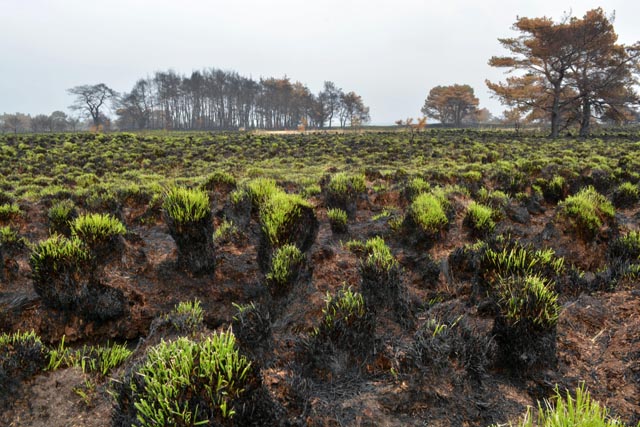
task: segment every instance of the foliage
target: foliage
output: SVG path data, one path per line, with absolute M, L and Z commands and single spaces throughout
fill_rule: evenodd
M 567 197 L 559 206 L 561 209 L 561 214 L 568 219 L 573 225 L 578 233 L 588 239 L 595 237 L 603 225 L 605 220 L 612 220 L 615 215 L 615 209 L 611 203 L 602 195 L 597 192 L 594 187 L 589 186 L 580 190 L 577 194 Z
M 437 120 L 444 124 L 449 124 L 459 128 L 464 120 L 472 119 L 479 102 L 478 98 L 474 94 L 474 90 L 468 85 L 463 85 L 455 84 L 450 86 L 437 86 L 431 89 L 423 107 L 421 111 L 427 116 Z
M 21 214 L 21 210 L 18 204 L 14 203 L 6 203 L 1 205 L 0 206 L 0 221 L 6 221 L 17 218 Z
M 183 337 L 171 342 L 163 342 L 150 349 L 146 359 L 138 369 L 131 383 L 133 405 L 137 415 L 137 425 L 144 426 L 169 425 L 189 425 L 212 424 L 234 417 L 236 410 L 232 403 L 244 393 L 251 374 L 251 363 L 237 351 L 234 335 L 230 332 L 222 332 L 207 337 L 200 341 L 194 341 Z
M 205 192 L 195 189 L 190 189 L 183 187 L 171 187 L 165 194 L 163 208 L 167 214 L 174 222 L 179 227 L 186 224 L 198 222 L 206 218 L 210 214 L 209 197 Z
M 427 236 L 434 237 L 443 229 L 448 225 L 448 219 L 442 205 L 440 198 L 428 193 L 422 193 L 415 197 L 408 211 L 408 215 L 413 223 L 417 225 L 418 229 Z
M 608 409 L 593 399 L 583 383 L 575 390 L 575 396 L 574 398 L 567 389 L 565 397 L 561 394 L 557 386 L 555 390 L 555 396 L 548 400 L 544 400 L 544 405 L 539 402 L 537 419 L 535 421 L 530 406 L 522 420 L 516 424 L 509 423 L 509 426 L 518 427 L 555 427 L 572 426 L 615 427 L 624 427 L 623 423 L 617 419 L 610 417 Z
M 204 319 L 204 313 L 200 301 L 196 299 L 193 301 L 179 302 L 169 314 L 165 315 L 165 319 L 172 324 L 173 327 L 182 334 L 192 334 L 202 327 Z
M 117 236 L 121 236 L 127 233 L 124 225 L 117 219 L 108 214 L 86 214 L 78 217 L 71 223 L 71 228 L 73 236 L 84 242 L 89 248 L 93 248 Z
M 271 267 L 266 276 L 267 284 L 273 295 L 282 295 L 290 286 L 297 276 L 305 258 L 303 253 L 294 244 L 285 244 L 274 251 L 271 263 Z
M 217 228 L 214 233 L 213 238 L 216 243 L 221 244 L 231 241 L 239 236 L 240 232 L 236 226 L 233 222 L 234 221 L 224 220 Z
M 638 186 L 629 182 L 624 182 L 617 187 L 614 192 L 612 198 L 613 203 L 616 207 L 623 208 L 630 207 L 637 203 L 640 198 L 640 191 L 638 188 Z
M 311 205 L 300 196 L 287 194 L 283 192 L 276 192 L 269 197 L 263 204 L 260 210 L 260 221 L 262 229 L 271 245 L 275 247 L 285 244 L 291 237 L 291 230 L 295 223 L 301 219 L 302 215 L 302 210 L 305 208 L 311 209 Z
M 54 203 L 49 209 L 47 213 L 47 217 L 49 224 L 49 230 L 51 234 L 58 233 L 69 237 L 71 233 L 71 223 L 77 216 L 75 204 L 71 199 L 65 199 Z
M 510 325 L 515 326 L 521 322 L 537 330 L 548 330 L 556 326 L 560 309 L 557 299 L 558 295 L 553 290 L 553 283 L 548 280 L 536 275 L 529 275 L 525 276 L 510 276 L 499 280 L 497 284 L 498 302 L 502 314 Z
M 471 202 L 467 208 L 467 212 L 465 218 L 465 224 L 470 227 L 473 232 L 479 235 L 487 235 L 494 231 L 496 225 L 493 219 L 496 214 L 492 208 L 476 202 Z
M 347 213 L 343 210 L 339 208 L 328 208 L 327 211 L 327 215 L 329 219 L 331 228 L 334 233 L 343 233 L 347 231 Z

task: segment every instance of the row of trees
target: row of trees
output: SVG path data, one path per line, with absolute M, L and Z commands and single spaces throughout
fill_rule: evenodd
M 505 68 L 508 73 L 515 73 L 503 82 L 495 83 L 487 80 L 488 88 L 509 108 L 505 115 L 513 120 L 542 121 L 551 124 L 551 137 L 557 137 L 561 131 L 569 126 L 578 125 L 580 136 L 588 136 L 593 119 L 606 120 L 622 123 L 634 119 L 637 113 L 632 109 L 640 102 L 640 98 L 634 89 L 638 82 L 637 77 L 640 72 L 640 41 L 630 46 L 617 43 L 617 36 L 612 25 L 613 17 L 607 17 L 603 10 L 599 8 L 587 12 L 582 18 L 566 16 L 559 23 L 547 18 L 519 18 L 512 27 L 519 33 L 518 37 L 498 39 L 511 54 L 507 56 L 492 57 L 489 62 L 491 66 Z
M 37 133 L 48 132 L 54 132 L 77 131 L 82 125 L 81 120 L 75 117 L 70 117 L 65 113 L 61 111 L 55 111 L 49 115 L 41 114 L 33 116 L 21 113 L 7 114 L 0 115 L 0 130 L 4 132 L 16 133 L 27 132 L 33 132 Z
M 130 92 L 120 95 L 104 84 L 78 86 L 67 90 L 75 99 L 71 108 L 82 111 L 98 127 L 104 122 L 104 110 L 110 104 L 117 115 L 117 124 L 120 129 L 165 129 L 188 130 L 253 128 L 274 129 L 289 129 L 303 127 L 330 128 L 337 123 L 341 127 L 358 125 L 369 120 L 369 109 L 364 104 L 361 97 L 354 92 L 345 93 L 332 82 L 326 81 L 321 91 L 316 96 L 301 82 L 292 82 L 288 77 L 278 78 L 262 78 L 258 81 L 230 72 L 214 69 L 193 72 L 189 77 L 170 71 L 158 72 L 152 77 L 138 80 Z

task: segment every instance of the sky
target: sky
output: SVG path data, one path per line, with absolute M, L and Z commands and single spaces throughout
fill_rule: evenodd
M 306 85 L 316 94 L 327 79 L 346 91 L 355 91 L 371 109 L 371 124 L 385 125 L 404 118 L 421 116 L 420 110 L 430 89 L 439 85 L 470 84 L 481 104 L 497 116 L 505 109 L 486 89 L 485 80 L 499 81 L 505 78 L 504 71 L 487 66 L 490 56 L 507 54 L 496 39 L 517 35 L 510 29 L 517 18 L 546 16 L 559 20 L 566 12 L 581 18 L 587 10 L 602 7 L 607 14 L 615 12 L 614 25 L 621 43 L 630 44 L 640 40 L 640 0 L 567 1 L 563 0 L 464 0 L 434 1 L 404 0 L 383 1 L 375 0 L 100 0 L 0 0 L 0 113 L 48 114 L 55 110 L 67 111 L 73 99 L 65 90 L 77 85 L 104 83 L 119 92 L 128 92 L 137 79 L 151 75 L 156 71 L 172 69 L 184 74 L 210 67 L 234 71 L 254 78 L 287 76 Z

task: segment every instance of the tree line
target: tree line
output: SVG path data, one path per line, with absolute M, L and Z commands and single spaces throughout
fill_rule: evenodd
M 243 128 L 248 129 L 259 128 L 263 129 L 330 128 L 336 124 L 342 127 L 358 125 L 369 121 L 369 109 L 365 106 L 361 97 L 352 91 L 346 93 L 332 82 L 325 81 L 322 90 L 315 96 L 303 83 L 293 82 L 287 77 L 279 78 L 262 78 L 257 81 L 232 72 L 215 69 L 199 70 L 188 76 L 171 71 L 156 72 L 153 76 L 137 80 L 130 92 L 119 95 L 104 84 L 76 86 L 67 91 L 75 97 L 73 109 L 84 111 L 96 127 L 104 123 L 103 111 L 108 102 L 112 103 L 117 119 L 118 128 L 125 130 L 158 129 L 185 130 L 225 130 Z

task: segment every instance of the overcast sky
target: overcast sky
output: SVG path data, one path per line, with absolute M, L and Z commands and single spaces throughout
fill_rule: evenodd
M 436 1 L 320 0 L 312 1 L 290 0 L 0 0 L 0 112 L 50 113 L 58 108 L 66 111 L 72 100 L 65 90 L 76 85 L 104 83 L 120 92 L 129 91 L 136 80 L 159 70 L 173 69 L 181 73 L 212 67 L 235 71 L 254 78 L 288 76 L 305 84 L 316 94 L 326 79 L 346 91 L 356 91 L 371 109 L 372 124 L 391 124 L 397 119 L 418 116 L 430 87 L 455 83 L 472 85 L 482 106 L 498 114 L 504 109 L 487 91 L 484 79 L 499 80 L 504 78 L 503 71 L 490 68 L 486 61 L 493 55 L 504 54 L 496 38 L 514 35 L 510 28 L 518 16 L 560 18 L 566 11 L 580 17 L 589 9 L 601 7 L 608 13 L 616 12 L 615 26 L 620 42 L 627 44 L 640 40 L 640 0 L 571 1 L 561 0 L 462 0 Z

